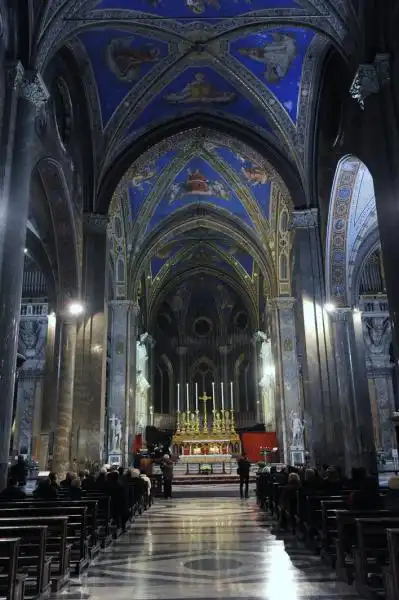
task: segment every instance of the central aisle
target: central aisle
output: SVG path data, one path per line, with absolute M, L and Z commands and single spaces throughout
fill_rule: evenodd
M 157 500 L 148 512 L 137 519 L 131 530 L 108 550 L 104 551 L 79 586 L 72 586 L 69 592 L 60 595 L 63 599 L 138 600 L 209 599 L 226 598 L 244 599 L 262 598 L 273 600 L 359 599 L 353 589 L 335 581 L 334 573 L 294 540 L 279 540 L 270 532 L 270 523 L 263 521 L 254 501 L 242 501 L 236 498 L 190 498 L 167 501 Z

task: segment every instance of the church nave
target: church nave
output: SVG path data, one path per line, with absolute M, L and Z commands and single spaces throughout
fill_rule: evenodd
M 254 500 L 244 502 L 235 497 L 225 498 L 213 497 L 209 498 L 182 498 L 158 502 L 146 513 L 136 520 L 127 534 L 100 555 L 87 574 L 66 592 L 59 595 L 59 600 L 108 600 L 111 594 L 113 600 L 165 600 L 169 599 L 184 600 L 224 598 L 228 599 L 307 600 L 360 600 L 353 588 L 336 581 L 334 572 L 323 565 L 321 561 L 292 537 L 278 538 L 271 532 L 271 523 L 259 511 Z

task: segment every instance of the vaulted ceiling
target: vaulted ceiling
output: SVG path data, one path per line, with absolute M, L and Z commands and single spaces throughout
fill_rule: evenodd
M 350 0 L 53 0 L 49 3 L 39 44 L 38 61 L 44 66 L 54 51 L 64 45 L 73 53 L 83 75 L 83 81 L 90 106 L 97 191 L 123 155 L 139 144 L 145 145 L 149 136 L 160 127 L 191 115 L 205 115 L 240 128 L 256 136 L 258 148 L 210 128 L 198 127 L 147 145 L 147 150 L 138 155 L 122 177 L 114 195 L 114 202 L 123 201 L 128 207 L 128 240 L 130 264 L 138 264 L 151 285 L 186 268 L 202 265 L 243 281 L 252 281 L 259 271 L 266 277 L 278 277 L 278 255 L 281 250 L 289 255 L 286 231 L 279 238 L 277 210 L 290 210 L 290 195 L 283 179 L 268 156 L 276 152 L 296 174 L 299 187 L 306 189 L 307 170 L 312 158 L 315 109 L 321 68 L 329 48 L 334 47 L 345 57 L 356 57 L 358 21 Z

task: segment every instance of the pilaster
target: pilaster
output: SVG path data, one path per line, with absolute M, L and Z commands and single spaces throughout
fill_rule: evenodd
M 301 401 L 301 396 L 296 343 L 295 314 L 294 315 L 295 298 L 281 297 L 272 299 L 272 304 L 276 312 L 279 341 L 278 345 L 280 369 L 279 368 L 280 387 L 282 393 L 281 412 L 281 425 L 283 441 L 284 461 L 289 463 L 304 461 L 305 443 L 303 433 L 303 409 Z
M 372 472 L 376 472 L 376 459 L 373 435 L 372 421 L 365 362 L 362 326 L 360 313 L 355 313 L 351 308 L 339 308 L 331 312 L 330 316 L 332 328 L 338 392 L 337 396 L 340 414 L 340 426 L 343 432 L 343 446 L 346 472 L 349 476 L 351 468 L 355 466 L 363 466 Z
M 83 234 L 82 297 L 85 311 L 79 325 L 77 339 L 77 352 L 75 378 L 73 430 L 74 445 L 73 450 L 74 458 L 81 468 L 89 467 L 94 463 L 99 463 L 103 461 L 104 439 L 106 375 L 107 334 L 108 316 L 105 307 L 105 296 L 107 288 L 107 255 L 108 251 L 106 231 L 109 216 L 87 212 L 83 217 Z
M 337 394 L 334 379 L 334 364 L 329 323 L 323 308 L 325 304 L 325 288 L 317 208 L 293 211 L 290 226 L 295 232 L 293 244 L 294 264 L 292 280 L 295 295 L 297 299 L 296 317 L 302 386 L 307 448 L 314 463 L 340 464 L 343 459 L 339 454 L 341 430 L 337 428 L 338 416 L 335 400 Z

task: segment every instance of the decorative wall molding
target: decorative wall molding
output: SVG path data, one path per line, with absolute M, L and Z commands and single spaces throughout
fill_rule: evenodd
M 291 220 L 289 226 L 292 229 L 306 228 L 304 229 L 314 228 L 318 227 L 318 212 L 320 211 L 316 208 L 302 210 L 293 211 L 291 215 Z

